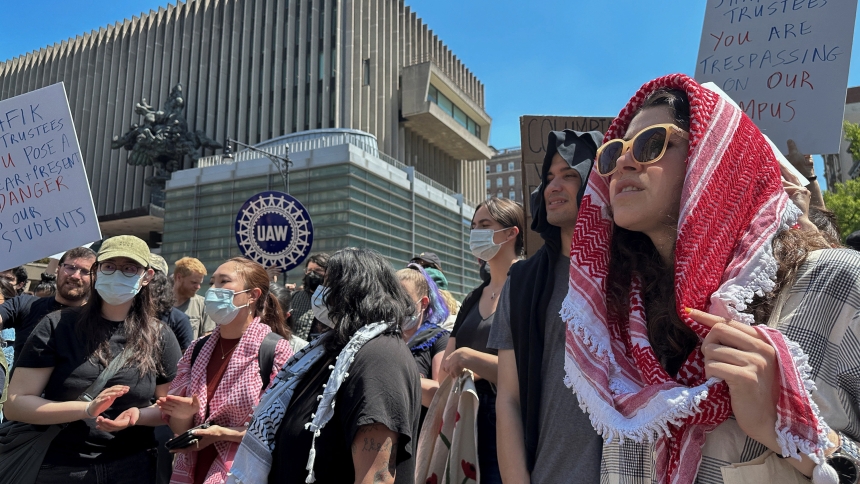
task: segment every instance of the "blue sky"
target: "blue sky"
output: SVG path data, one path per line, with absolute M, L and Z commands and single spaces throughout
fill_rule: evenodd
M 493 119 L 490 142 L 497 148 L 519 146 L 519 116 L 527 114 L 614 116 L 640 85 L 650 79 L 672 72 L 694 73 L 704 14 L 704 0 L 665 0 L 655 3 L 638 0 L 491 0 L 407 0 L 406 2 L 476 75 L 486 85 L 486 110 Z M 5 5 L 0 20 L 0 59 L 10 58 L 166 4 L 152 0 L 32 0 Z M 860 85 L 860 49 L 853 49 L 849 86 Z M 859 34 L 855 28 L 855 46 Z

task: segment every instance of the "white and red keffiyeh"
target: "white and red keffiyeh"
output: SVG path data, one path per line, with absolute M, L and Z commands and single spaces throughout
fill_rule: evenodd
M 220 326 L 216 328 L 202 347 L 192 367 L 190 359 L 197 340 L 188 348 L 178 364 L 177 375 L 171 385 L 170 394 L 182 396 L 198 395 L 200 409 L 193 419 L 194 427 L 207 421 L 225 427 L 241 427 L 250 421 L 254 406 L 258 405 L 263 390 L 258 357 L 260 347 L 266 335 L 271 332 L 271 328 L 255 318 L 243 334 L 231 357 L 226 370 L 211 400 L 207 399 L 207 366 L 220 340 Z M 219 453 L 205 479 L 205 484 L 224 483 L 240 443 L 220 441 L 213 443 Z M 174 469 L 170 483 L 175 484 L 190 484 L 194 482 L 194 470 L 197 452 L 186 454 L 180 453 L 175 456 Z M 276 346 L 271 381 L 292 354 L 288 339 L 280 339 Z
M 655 468 L 660 483 L 693 483 L 701 460 L 701 448 L 708 433 L 732 414 L 728 389 L 724 381 L 705 378 L 702 352 L 698 346 L 673 378 L 664 370 L 649 343 L 640 283 L 631 281 L 630 312 L 625 321 L 608 314 L 605 294 L 613 224 L 609 201 L 609 179 L 592 171 L 579 213 L 571 251 L 570 288 L 560 313 L 566 324 L 566 384 L 573 389 L 596 430 L 608 440 L 627 438 L 640 442 L 655 439 Z M 742 111 L 683 74 L 664 76 L 645 84 L 618 115 L 605 135 L 605 140 L 623 137 L 633 116 L 646 98 L 658 88 L 675 88 L 687 92 L 691 108 L 690 142 L 675 252 L 676 312 L 703 339 L 710 329 L 686 317 L 685 306 L 750 324 L 753 316 L 741 313 L 754 295 L 773 290 L 777 264 L 770 245 L 775 235 L 793 225 L 798 212 L 783 190 L 778 161 L 762 134 Z M 756 326 L 777 351 L 782 389 L 778 404 L 777 430 L 784 455 L 811 454 L 817 463 L 828 443 L 826 427 L 808 393 L 813 387 L 802 350 L 776 330 Z

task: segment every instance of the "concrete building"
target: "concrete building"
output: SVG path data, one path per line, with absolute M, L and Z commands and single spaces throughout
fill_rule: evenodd
M 849 143 L 845 138 L 844 131 L 839 154 L 830 154 L 824 156 L 825 168 L 825 172 L 828 188 L 834 183 L 842 182 L 860 176 L 860 160 L 855 161 L 848 151 Z M 852 87 L 847 89 L 846 102 L 844 114 L 844 119 L 856 124 L 860 124 L 860 87 Z
M 500 198 L 507 198 L 523 204 L 521 163 L 522 165 L 522 152 L 520 147 L 503 149 L 486 162 L 486 198 L 494 196 Z
M 230 138 L 253 145 L 299 131 L 338 128 L 362 130 L 375 136 L 380 151 L 414 168 L 468 201 L 484 199 L 485 162 L 493 153 L 488 144 L 491 120 L 484 110 L 484 85 L 402 0 L 190 0 L 125 20 L 0 63 L 0 100 L 61 81 L 65 83 L 98 215 L 105 235 L 132 233 L 156 243 L 162 228 L 161 193 L 154 198 L 143 181 L 152 174 L 152 169 L 127 165 L 127 151 L 110 149 L 111 137 L 124 133 L 131 123 L 140 122 L 133 105 L 145 97 L 152 106 L 162 106 L 173 84 L 183 84 L 189 125 L 221 143 Z
M 452 293 L 461 298 L 480 283 L 477 264 L 469 249 L 469 227 L 475 209 L 459 195 L 380 151 L 374 135 L 356 130 L 322 129 L 279 137 L 257 146 L 261 149 L 280 155 L 289 153 L 294 166 L 289 175 L 290 193 L 306 207 L 311 215 L 314 228 L 313 252 L 332 252 L 349 245 L 375 249 L 388 259 L 395 268 L 401 268 L 416 254 L 430 250 L 439 256 Z M 274 164 L 259 154 L 245 149 L 229 160 L 217 155 L 200 160 L 199 167 L 175 172 L 165 191 L 165 228 L 162 254 L 170 263 L 187 254 L 195 254 L 206 266 L 210 273 L 227 258 L 241 255 L 234 236 L 233 225 L 242 203 L 255 194 L 267 190 L 282 190 L 283 182 Z M 298 282 L 303 274 L 303 266 L 289 273 L 289 281 Z

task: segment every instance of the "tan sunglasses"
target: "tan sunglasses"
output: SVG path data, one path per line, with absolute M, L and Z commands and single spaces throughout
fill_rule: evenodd
M 598 149 L 596 156 L 596 166 L 599 176 L 609 176 L 617 170 L 617 160 L 628 151 L 632 151 L 633 160 L 640 164 L 651 164 L 661 159 L 666 152 L 671 134 L 674 133 L 685 140 L 689 140 L 689 133 L 671 123 L 653 125 L 645 128 L 638 133 L 630 140 L 616 139 L 609 140 Z

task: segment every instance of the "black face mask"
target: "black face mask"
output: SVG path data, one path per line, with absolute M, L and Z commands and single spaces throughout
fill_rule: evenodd
M 485 261 L 481 261 L 481 263 L 479 271 L 480 277 L 484 282 L 488 283 L 490 280 L 490 271 L 488 263 Z
M 308 293 L 313 293 L 317 288 L 317 287 L 323 283 L 323 277 L 319 275 L 314 272 L 306 273 L 303 279 L 304 288 Z

